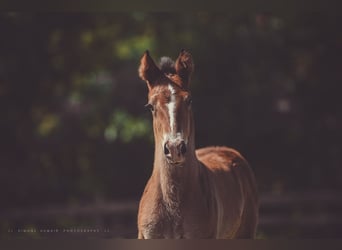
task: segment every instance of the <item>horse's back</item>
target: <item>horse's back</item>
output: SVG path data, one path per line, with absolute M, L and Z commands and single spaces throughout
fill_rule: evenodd
M 208 175 L 210 182 L 210 186 L 217 200 L 217 217 L 218 215 L 217 237 L 222 238 L 253 238 L 255 234 L 258 217 L 258 194 L 254 175 L 248 163 L 240 153 L 232 148 L 224 147 L 207 147 L 196 150 L 197 159 L 203 164 L 203 172 Z

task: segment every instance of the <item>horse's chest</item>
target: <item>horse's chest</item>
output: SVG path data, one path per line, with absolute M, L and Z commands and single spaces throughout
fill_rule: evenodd
M 198 213 L 198 208 L 193 207 L 190 212 L 188 211 L 187 213 L 177 208 L 171 209 L 160 205 L 155 207 L 151 212 L 148 217 L 145 217 L 142 230 L 145 239 L 154 238 L 178 239 L 183 238 L 205 238 L 210 237 L 210 231 L 208 223 L 204 223 L 208 218 L 206 214 Z
M 154 238 L 183 238 L 183 231 L 182 226 L 183 228 L 182 218 L 163 207 L 159 206 L 147 216 L 144 219 L 142 231 L 145 239 Z

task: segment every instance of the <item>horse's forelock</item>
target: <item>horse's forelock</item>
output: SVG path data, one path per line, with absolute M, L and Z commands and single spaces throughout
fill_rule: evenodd
M 167 57 L 161 57 L 159 65 L 161 71 L 166 74 L 174 74 L 176 73 L 175 68 L 175 64 L 173 60 L 171 58 Z

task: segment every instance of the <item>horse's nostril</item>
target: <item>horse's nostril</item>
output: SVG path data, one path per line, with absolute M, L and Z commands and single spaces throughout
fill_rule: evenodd
M 184 142 L 185 141 L 182 141 L 180 146 L 180 150 L 183 155 L 186 153 L 186 146 Z
M 165 143 L 164 146 L 164 154 L 166 155 L 170 154 L 170 152 L 167 146 L 167 143 Z

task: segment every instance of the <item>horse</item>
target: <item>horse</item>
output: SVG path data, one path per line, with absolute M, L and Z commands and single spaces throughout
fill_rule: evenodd
M 148 50 L 142 56 L 138 70 L 140 78 L 147 83 L 148 91 L 148 102 L 146 106 L 150 109 L 153 117 L 153 129 L 155 142 L 154 163 L 152 173 L 146 185 L 140 201 L 137 219 L 138 233 L 138 239 L 188 239 L 215 238 L 219 239 L 250 238 L 255 237 L 258 220 L 259 201 L 255 177 L 246 159 L 236 150 L 223 146 L 212 146 L 195 150 L 194 123 L 192 107 L 192 97 L 189 88 L 190 79 L 194 69 L 194 65 L 191 53 L 182 49 L 176 61 L 166 57 L 162 57 L 159 66 L 155 64 Z

